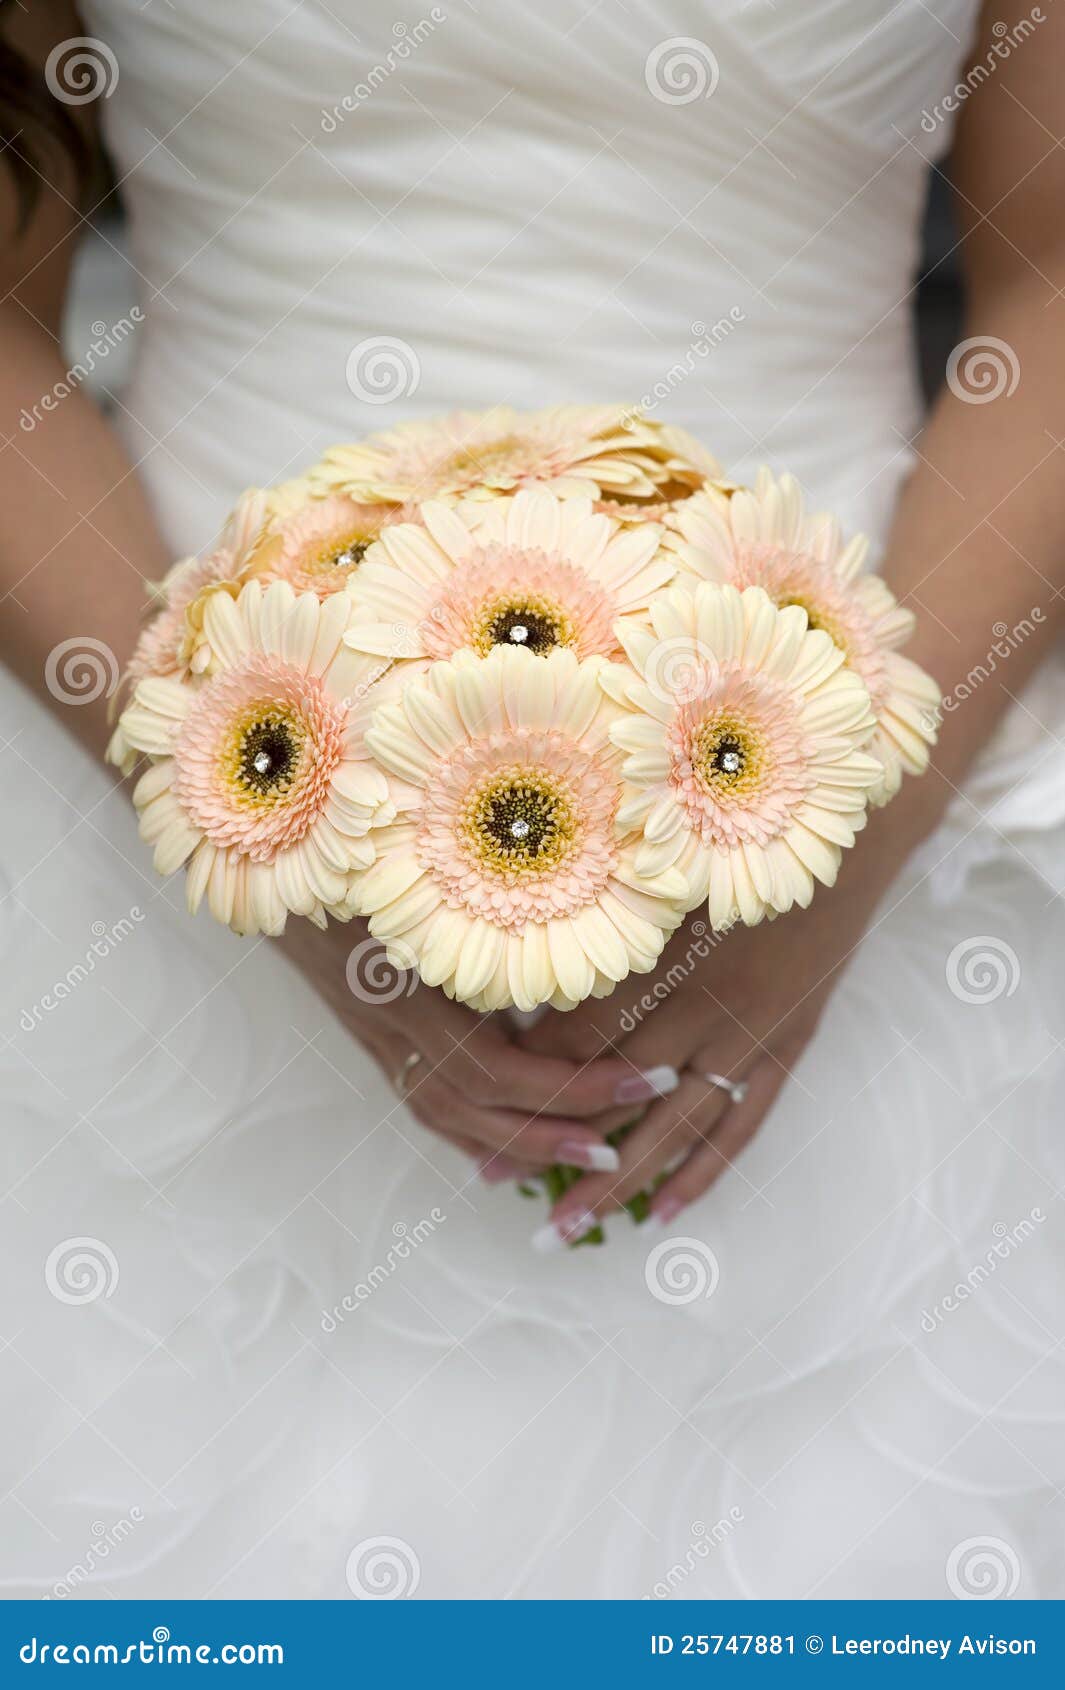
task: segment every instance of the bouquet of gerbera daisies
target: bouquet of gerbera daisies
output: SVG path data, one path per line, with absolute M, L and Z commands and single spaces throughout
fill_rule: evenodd
M 752 488 L 731 484 L 710 454 L 683 432 L 619 407 L 569 407 L 524 415 L 504 409 L 415 424 L 332 450 L 302 480 L 243 494 L 214 551 L 176 564 L 161 585 L 130 665 L 131 690 L 108 753 L 124 769 L 148 758 L 133 795 L 160 873 L 186 866 L 188 900 L 242 933 L 280 934 L 290 913 L 318 922 L 363 915 L 395 964 L 480 1010 L 570 1008 L 653 966 L 684 914 L 704 903 L 715 931 L 808 904 L 818 883 L 830 885 L 867 812 L 925 766 L 937 688 L 900 650 L 914 623 L 881 579 L 863 571 L 865 542 L 844 542 L 832 516 L 807 513 L 797 483 L 761 471 Z

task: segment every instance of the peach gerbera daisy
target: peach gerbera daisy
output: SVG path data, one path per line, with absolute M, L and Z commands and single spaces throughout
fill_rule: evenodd
M 155 867 L 166 875 L 187 863 L 188 904 L 195 911 L 205 895 L 213 915 L 242 933 L 282 931 L 289 911 L 324 922 L 326 912 L 347 918 L 355 877 L 375 859 L 369 829 L 392 816 L 386 783 L 363 749 L 363 733 L 373 711 L 372 689 L 380 667 L 350 651 L 341 639 L 350 607 L 344 594 L 320 602 L 313 594 L 296 595 L 285 581 L 265 586 L 253 580 L 236 597 L 213 593 L 204 610 L 208 636 L 219 661 L 212 677 L 188 684 L 174 677 L 150 676 L 139 681 L 120 722 L 127 743 L 153 760 L 133 791 L 143 839 L 155 846 Z
M 267 495 L 262 489 L 247 489 L 232 512 L 214 549 L 205 555 L 181 559 L 169 569 L 161 582 L 151 585 L 151 617 L 139 635 L 123 679 L 130 684 L 149 676 L 174 676 L 186 679 L 190 671 L 188 660 L 186 612 L 205 590 L 227 580 L 239 567 L 240 559 L 254 544 L 267 518 Z M 107 759 L 128 775 L 136 761 L 136 752 L 127 744 L 120 723 L 113 733 L 107 749 Z
M 679 867 L 688 885 L 688 908 L 708 899 L 710 922 L 716 930 L 810 903 L 816 881 L 833 884 L 843 849 L 863 825 L 869 793 L 880 777 L 880 764 L 862 749 L 875 727 L 867 690 L 827 633 L 810 629 L 800 608 L 777 609 L 762 589 L 699 584 L 669 588 L 652 606 L 653 633 L 636 627 L 623 634 L 630 665 L 603 667 L 601 684 L 632 712 L 614 723 L 611 737 L 628 754 L 623 773 L 637 790 L 620 812 L 620 825 L 641 826 L 645 839 L 635 858 L 639 875 Z
M 570 405 L 523 413 L 501 406 L 482 412 L 458 412 L 435 420 L 406 424 L 358 443 L 333 447 L 310 477 L 327 487 L 344 491 L 359 501 L 405 503 L 470 494 L 487 497 L 542 483 L 556 492 L 635 501 L 664 497 L 660 489 L 695 488 L 720 471 L 713 457 L 682 431 L 653 422 L 637 411 L 617 405 L 584 406 Z
M 265 519 L 249 544 L 231 554 L 231 567 L 221 575 L 216 569 L 185 603 L 181 621 L 180 654 L 182 666 L 192 673 L 210 672 L 216 660 L 205 632 L 205 607 L 213 594 L 220 592 L 236 597 L 247 580 L 255 578 L 265 583 L 285 579 L 296 592 L 311 591 L 321 599 L 344 590 L 383 526 L 393 522 L 415 520 L 415 516 L 395 507 L 360 505 L 343 495 L 305 497 L 299 502 L 287 495 L 276 502 L 272 491 L 265 509 Z
M 870 799 L 882 805 L 897 792 L 904 771 L 919 774 L 927 767 L 939 690 L 929 676 L 896 649 L 910 637 L 916 622 L 912 612 L 899 604 L 882 578 L 863 571 L 869 549 L 866 537 L 858 535 L 845 545 L 836 519 L 827 513 L 807 514 L 799 484 L 787 474 L 778 480 L 762 469 L 753 489 L 739 489 L 727 501 L 708 489 L 676 512 L 674 547 L 682 568 L 702 579 L 730 582 L 740 588 L 760 585 L 778 606 L 798 605 L 806 612 L 811 627 L 827 631 L 867 686 L 878 726 L 868 749 L 881 762 L 883 774 Z
M 414 521 L 414 515 L 392 506 L 360 504 L 341 494 L 312 499 L 268 525 L 246 560 L 243 571 L 245 577 L 256 576 L 266 582 L 277 579 L 287 580 L 296 592 L 309 591 L 323 599 L 345 586 L 384 526 L 401 521 Z
M 634 531 L 594 511 L 588 498 L 561 499 L 539 488 L 485 503 L 467 499 L 451 505 L 433 501 L 420 509 L 425 531 L 402 524 L 386 530 L 367 556 L 358 577 L 353 618 L 346 637 L 353 648 L 387 657 L 426 661 L 451 657 L 464 648 L 485 656 L 496 646 L 520 647 L 541 657 L 561 645 L 579 656 L 621 657 L 616 628 L 631 618 L 645 618 L 653 595 L 675 574 L 675 559 L 660 549 L 661 530 L 651 524 Z
M 387 774 L 398 817 L 375 834 L 379 859 L 359 882 L 359 910 L 370 917 L 370 932 L 418 968 L 424 980 L 484 1011 L 514 1004 L 527 1011 L 544 1002 L 568 1009 L 590 995 L 606 995 L 629 971 L 650 971 L 678 920 L 686 882 L 674 868 L 644 876 L 635 871 L 636 832 L 619 833 L 616 820 L 623 793 L 619 756 L 608 734 L 620 711 L 599 686 L 600 659 L 580 663 L 572 652 L 556 649 L 539 662 L 523 651 L 500 647 L 481 660 L 469 653 L 434 665 L 376 711 L 365 742 Z

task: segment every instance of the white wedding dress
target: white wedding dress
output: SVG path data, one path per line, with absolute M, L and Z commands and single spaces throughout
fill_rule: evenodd
M 3 681 L 2 1138 L 0 1575 L 6 1595 L 339 1597 L 365 1587 L 445 1597 L 1061 1595 L 1065 1465 L 1062 1241 L 1065 787 L 1060 673 L 1040 675 L 918 863 L 908 866 L 785 1094 L 737 1167 L 677 1224 L 720 1269 L 713 1295 L 667 1301 L 647 1287 L 648 1235 L 621 1221 L 604 1248 L 540 1257 L 528 1248 L 541 1206 L 473 1179 L 467 1162 L 396 1109 L 388 1085 L 272 949 L 185 915 L 181 882 L 157 883 L 125 797 L 12 681 Z M 120 76 L 100 108 L 126 201 L 145 321 L 118 420 L 177 556 L 208 543 L 241 488 L 293 474 L 332 441 L 454 407 L 639 397 L 667 384 L 659 414 L 693 429 L 740 476 L 764 461 L 797 472 L 812 498 L 882 540 L 920 421 L 909 317 L 927 162 L 950 143 L 920 121 L 957 79 L 975 20 L 974 0 L 738 0 L 438 7 L 402 27 L 382 0 L 140 6 L 86 0 L 84 27 L 112 48 Z M 354 397 L 345 376 L 351 349 L 383 335 L 415 353 L 419 382 L 388 405 Z

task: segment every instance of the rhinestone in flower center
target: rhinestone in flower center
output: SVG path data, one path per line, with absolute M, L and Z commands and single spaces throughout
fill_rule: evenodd
M 760 785 L 765 770 L 766 756 L 761 736 L 753 726 L 715 711 L 698 728 L 692 739 L 690 755 L 693 773 L 698 784 L 716 800 L 746 797 Z
M 349 571 L 359 565 L 375 536 L 371 535 L 354 535 L 349 538 L 335 539 L 328 542 L 312 557 L 307 560 L 306 569 L 312 575 L 327 574 L 335 570 Z
M 509 605 L 493 614 L 482 634 L 480 644 L 489 649 L 497 645 L 517 645 L 538 655 L 544 655 L 558 645 L 567 642 L 565 636 L 569 633 L 568 620 L 560 610 L 548 606 L 544 599 Z
M 468 795 L 462 831 L 481 867 L 505 875 L 540 875 L 556 868 L 572 847 L 578 833 L 575 805 L 564 783 L 544 769 L 513 767 L 497 771 Z
M 560 604 L 546 595 L 534 593 L 494 595 L 478 607 L 470 633 L 470 643 L 484 657 L 496 646 L 513 646 L 542 657 L 558 646 L 568 646 L 576 640 L 576 629 L 572 618 Z
M 224 779 L 234 788 L 235 796 L 251 802 L 273 803 L 286 796 L 298 765 L 304 737 L 295 718 L 284 711 L 266 710 L 235 725 L 227 744 L 221 749 L 220 762 Z

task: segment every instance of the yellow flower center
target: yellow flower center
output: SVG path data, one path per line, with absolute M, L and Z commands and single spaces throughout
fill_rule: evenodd
M 377 537 L 376 533 L 364 529 L 360 529 L 341 536 L 334 536 L 322 542 L 315 548 L 308 551 L 301 564 L 306 574 L 314 576 L 331 573 L 334 569 L 353 570 L 362 560 L 368 548 Z
M 788 594 L 776 598 L 777 607 L 781 609 L 797 605 L 806 613 L 810 629 L 825 631 L 840 650 L 849 656 L 846 632 L 841 623 L 823 608 L 817 606 L 800 594 Z
M 577 810 L 567 785 L 546 770 L 533 767 L 514 766 L 498 770 L 470 791 L 461 820 L 461 832 L 481 868 L 503 875 L 538 876 L 554 870 L 572 848 L 578 833 Z
M 522 447 L 522 442 L 518 436 L 502 436 L 496 440 L 456 449 L 440 466 L 439 477 L 441 481 L 449 480 L 452 476 L 467 477 L 471 475 L 477 479 L 487 479 L 507 469 L 509 462 Z
M 761 734 L 749 724 L 726 712 L 716 712 L 702 723 L 692 741 L 691 762 L 696 781 L 717 801 L 746 798 L 761 785 L 766 765 L 766 748 Z
M 570 645 L 575 640 L 576 630 L 571 618 L 561 606 L 541 594 L 529 593 L 517 598 L 511 595 L 490 600 L 480 607 L 471 634 L 471 643 L 481 656 L 486 656 L 494 646 L 517 646 L 542 656 L 557 646 Z
M 302 726 L 294 712 L 268 704 L 260 704 L 249 709 L 235 719 L 219 750 L 219 771 L 223 785 L 238 803 L 259 808 L 276 805 L 287 797 L 299 762 L 304 739 Z

